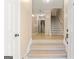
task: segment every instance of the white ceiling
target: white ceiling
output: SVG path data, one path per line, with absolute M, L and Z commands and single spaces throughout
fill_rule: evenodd
M 41 13 L 44 13 L 44 11 L 53 9 L 54 8 L 63 8 L 64 4 L 64 0 L 32 0 L 32 13 L 35 14 L 39 14 L 41 10 Z M 46 2 L 47 1 L 49 2 Z

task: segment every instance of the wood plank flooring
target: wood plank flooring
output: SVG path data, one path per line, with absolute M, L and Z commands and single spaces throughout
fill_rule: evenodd
M 32 36 L 33 40 L 49 40 L 47 39 L 52 40 L 63 40 L 64 39 L 64 35 L 51 35 L 39 34 L 33 34 Z

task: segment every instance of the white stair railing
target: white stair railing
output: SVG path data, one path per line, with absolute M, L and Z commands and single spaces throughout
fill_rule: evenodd
M 32 41 L 32 37 L 29 42 L 26 50 L 27 50 L 23 58 L 24 59 L 28 59 L 28 55 L 31 49 Z

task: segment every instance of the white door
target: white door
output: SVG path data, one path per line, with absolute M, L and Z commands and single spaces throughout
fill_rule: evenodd
M 5 0 L 5 55 L 3 56 L 13 56 L 13 59 L 20 59 L 20 35 L 19 37 L 20 33 L 19 35 L 20 31 L 20 0 Z

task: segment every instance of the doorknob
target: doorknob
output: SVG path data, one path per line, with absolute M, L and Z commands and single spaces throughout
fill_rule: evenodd
M 18 37 L 19 37 L 19 34 L 16 34 L 13 36 Z

